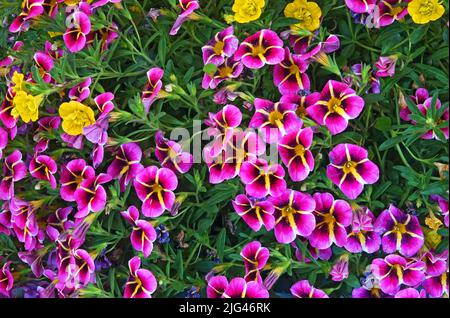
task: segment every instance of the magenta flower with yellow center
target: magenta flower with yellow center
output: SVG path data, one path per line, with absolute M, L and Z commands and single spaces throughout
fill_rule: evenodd
M 327 167 L 327 176 L 334 184 L 338 186 L 345 195 L 350 199 L 355 199 L 363 192 L 364 185 L 376 183 L 379 178 L 379 169 L 373 162 L 368 159 L 368 154 L 367 150 L 359 146 L 352 144 L 339 144 L 329 153 L 330 163 Z
M 265 64 L 275 65 L 281 62 L 285 55 L 283 47 L 283 42 L 275 32 L 267 29 L 264 29 L 252 35 L 242 42 L 234 56 L 235 60 L 242 60 L 242 63 L 247 67 L 251 69 L 261 69 Z

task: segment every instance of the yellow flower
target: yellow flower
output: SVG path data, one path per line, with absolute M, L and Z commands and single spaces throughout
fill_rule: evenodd
M 38 113 L 39 107 L 43 100 L 43 95 L 34 96 L 30 95 L 23 91 L 18 91 L 14 97 L 12 101 L 13 107 L 11 111 L 11 115 L 15 118 L 20 117 L 24 123 L 28 123 L 30 120 L 34 122 L 38 119 Z
M 284 11 L 285 16 L 289 18 L 296 18 L 300 22 L 290 27 L 293 30 L 307 29 L 309 31 L 313 31 L 317 30 L 320 26 L 320 20 L 322 13 L 320 7 L 314 2 L 309 2 L 306 0 L 295 0 L 287 5 Z
M 78 102 L 74 101 L 72 101 L 65 103 L 61 104 L 59 108 L 59 114 L 62 119 L 62 127 L 65 132 L 70 135 L 75 136 L 79 135 L 83 132 L 83 128 L 87 126 L 91 125 L 95 123 L 95 119 L 93 110 L 89 107 Z
M 408 5 L 408 12 L 411 16 L 414 22 L 418 24 L 425 24 L 438 19 L 445 13 L 445 9 L 443 5 L 437 0 L 412 0 Z
M 16 93 L 20 92 L 21 91 L 25 91 L 25 86 L 24 75 L 20 73 L 16 72 L 14 72 L 12 79 L 12 83 L 15 85 L 12 87 L 12 91 Z
M 424 236 L 425 238 L 425 242 L 426 246 L 432 249 L 435 249 L 441 243 L 442 239 L 442 237 L 438 234 L 436 230 L 432 230 L 427 228 L 423 228 Z
M 265 0 L 235 0 L 231 10 L 235 13 L 234 18 L 239 23 L 247 23 L 256 20 L 261 16 L 262 10 L 265 5 Z

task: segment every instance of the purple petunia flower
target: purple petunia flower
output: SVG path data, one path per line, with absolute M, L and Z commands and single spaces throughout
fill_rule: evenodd
M 290 177 L 294 181 L 302 181 L 306 179 L 310 172 L 314 171 L 314 158 L 309 148 L 311 147 L 313 138 L 313 133 L 312 129 L 308 127 L 297 131 L 293 131 L 282 137 L 278 144 L 278 150 L 281 158 L 285 166 L 287 166 Z
M 234 56 L 236 60 L 242 60 L 242 62 L 247 68 L 254 69 L 261 69 L 265 64 L 274 65 L 279 64 L 283 59 L 285 55 L 283 47 L 283 42 L 279 37 L 276 32 L 267 29 L 263 29 L 252 35 L 243 41 L 236 52 Z
M 90 93 L 90 86 L 92 83 L 92 79 L 91 77 L 87 77 L 84 81 L 77 85 L 71 88 L 68 93 L 68 97 L 72 100 L 74 100 L 80 102 L 80 103 L 89 97 Z
M 193 162 L 193 157 L 189 152 L 184 152 L 180 144 L 174 141 L 168 139 L 164 137 L 164 133 L 162 131 L 158 131 L 155 135 L 155 142 L 156 144 L 155 155 L 161 164 L 161 166 L 182 174 L 188 172 L 192 166 Z
M 345 2 L 348 8 L 352 11 L 359 14 L 364 13 L 372 13 L 376 5 L 377 0 L 345 0 Z
M 151 298 L 151 296 L 155 291 L 157 287 L 157 283 L 156 279 L 151 271 L 141 268 L 141 261 L 139 257 L 133 257 L 128 263 L 130 275 L 124 289 L 124 298 Z
M 409 286 L 415 286 L 419 284 L 424 280 L 425 276 L 423 271 L 425 266 L 423 262 L 410 261 L 398 255 L 390 254 L 383 259 L 379 258 L 373 260 L 371 265 L 372 273 L 379 281 L 380 287 L 383 292 L 390 295 L 394 295 L 399 291 L 402 284 Z
M 331 279 L 338 282 L 342 281 L 348 278 L 349 272 L 349 255 L 347 254 L 343 254 L 337 261 L 333 266 L 330 272 Z
M 145 257 L 148 257 L 151 253 L 153 249 L 153 242 L 156 240 L 157 236 L 156 232 L 152 225 L 147 221 L 143 220 L 139 220 L 139 210 L 134 206 L 130 206 L 127 211 L 120 212 L 121 214 L 127 221 L 129 223 L 134 226 L 130 238 L 132 245 L 134 249 L 143 253 Z
M 217 67 L 216 71 L 212 74 L 205 73 L 202 82 L 202 88 L 205 89 L 211 88 L 212 89 L 216 89 L 218 85 L 222 82 L 226 80 L 238 78 L 241 74 L 244 68 L 242 63 L 234 58 L 235 57 L 225 58 L 223 63 Z
M 306 111 L 310 117 L 320 125 L 326 125 L 333 136 L 342 132 L 347 128 L 349 120 L 357 118 L 364 108 L 364 101 L 361 97 L 356 95 L 356 92 L 347 85 L 341 82 L 330 80 L 327 83 L 321 93 L 320 98 L 315 105 L 308 107 Z
M 132 142 L 121 145 L 116 152 L 114 159 L 109 166 L 106 173 L 114 179 L 119 179 L 120 188 L 121 192 L 125 191 L 126 186 L 137 176 L 139 172 L 143 170 L 143 167 L 141 163 L 142 157 L 142 151 L 140 147 L 137 143 Z
M 175 196 L 172 191 L 176 189 L 178 185 L 178 180 L 174 172 L 166 168 L 157 169 L 159 168 L 152 166 L 144 169 L 139 173 L 133 181 L 134 188 L 139 199 L 143 202 L 142 207 L 142 213 L 147 217 L 158 217 L 166 210 L 170 210 L 175 202 Z
M 318 101 L 320 97 L 320 93 L 314 92 L 316 93 L 310 93 L 306 91 L 298 95 L 283 95 L 280 100 L 281 103 L 295 104 L 296 108 L 295 112 L 297 116 L 301 119 L 308 117 L 308 114 L 306 110 L 309 107 L 313 105 Z
M 274 214 L 275 218 L 275 226 L 274 233 L 277 241 L 283 244 L 287 244 L 293 242 L 296 238 L 298 236 L 308 237 L 312 232 L 316 224 L 313 212 L 315 208 L 315 201 L 310 195 L 301 192 L 288 189 L 277 196 L 269 199 L 275 208 Z
M 432 298 L 439 298 L 443 296 L 444 295 L 449 296 L 449 274 L 448 270 L 437 276 L 427 276 L 423 283 L 424 288 Z
M 37 179 L 42 180 L 48 181 L 53 189 L 56 189 L 57 183 L 54 175 L 57 171 L 57 165 L 55 161 L 51 157 L 44 155 L 37 155 L 32 158 L 29 165 L 29 171 L 31 176 Z
M 211 278 L 208 282 L 207 292 L 208 298 L 269 298 L 269 294 L 266 289 L 256 282 L 252 281 L 246 282 L 244 278 L 239 277 L 233 278 L 229 283 L 225 276 L 216 276 Z
M 286 183 L 284 179 L 285 173 L 283 168 L 278 164 L 269 165 L 264 159 L 257 159 L 253 161 L 247 161 L 243 163 L 239 175 L 242 182 L 246 185 L 245 189 L 248 195 L 258 198 L 262 198 L 269 195 L 276 197 L 283 193 L 286 189 Z
M 89 214 L 89 212 L 98 212 L 102 210 L 105 206 L 107 201 L 107 196 L 106 191 L 102 185 L 102 184 L 110 182 L 112 178 L 107 174 L 100 173 L 97 177 L 91 177 L 83 180 L 75 191 L 74 195 L 76 203 L 77 203 L 78 211 L 75 215 L 76 218 L 83 218 Z
M 429 93 L 427 89 L 423 88 L 418 88 L 415 93 L 415 95 L 411 95 L 409 96 L 410 98 L 414 103 L 416 105 L 419 107 L 419 105 L 423 105 L 424 102 L 430 98 Z M 411 119 L 409 116 L 411 113 L 410 109 L 405 105 L 400 111 L 400 117 L 405 121 L 411 121 Z
M 169 33 L 172 36 L 177 34 L 182 24 L 187 20 L 188 20 L 189 16 L 193 14 L 195 10 L 199 9 L 200 5 L 198 1 L 196 0 L 179 0 L 179 5 L 181 9 L 181 12 L 177 18 Z
M 381 239 L 380 234 L 376 232 L 373 224 L 375 221 L 375 217 L 371 211 L 366 207 L 362 207 L 364 208 L 359 209 L 353 214 L 352 229 L 347 237 L 347 241 L 345 247 L 349 252 L 354 253 L 360 253 L 363 251 L 370 254 L 375 252 L 379 250 L 381 243 Z
M 86 179 L 90 179 L 95 177 L 95 171 L 91 166 L 87 165 L 84 159 L 76 159 L 69 162 L 61 167 L 60 181 L 61 185 L 60 192 L 61 198 L 66 201 L 69 202 L 75 201 L 75 192 L 79 187 L 82 182 Z
M 254 100 L 255 112 L 249 123 L 250 128 L 260 129 L 262 134 L 263 140 L 268 143 L 276 143 L 285 135 L 290 132 L 299 130 L 303 123 L 301 119 L 297 117 L 295 112 L 297 108 L 295 104 L 280 102 L 275 103 L 269 100 L 257 98 Z
M 14 33 L 27 30 L 29 26 L 31 21 L 38 16 L 44 13 L 44 8 L 43 6 L 44 0 L 24 0 L 22 3 L 22 11 L 14 20 L 10 26 L 9 29 L 10 32 Z
M 22 153 L 18 150 L 14 150 L 10 155 L 5 158 L 3 169 L 3 178 L 0 183 L 0 200 L 7 200 L 11 199 L 14 195 L 14 182 L 20 181 L 25 177 L 27 172 L 27 168 L 25 164 L 22 160 Z
M 275 223 L 275 219 L 273 215 L 274 208 L 271 202 L 267 200 L 257 200 L 251 197 L 249 197 L 243 194 L 239 194 L 232 202 L 234 208 L 237 214 L 242 217 L 242 218 L 253 231 L 259 231 L 263 225 L 268 232 L 274 227 Z
M 279 90 L 282 95 L 293 95 L 297 94 L 300 90 L 310 90 L 310 82 L 306 72 L 308 65 L 299 55 L 293 55 L 289 50 L 289 48 L 285 48 L 285 53 L 284 58 L 279 64 L 275 65 L 273 72 L 273 77 L 275 86 L 277 86 Z
M 420 293 L 417 289 L 413 288 L 407 288 L 400 291 L 395 294 L 395 298 L 426 298 L 426 294 L 425 290 L 421 290 Z
M 54 61 L 52 57 L 43 52 L 36 52 L 34 56 L 34 60 L 35 62 L 40 75 L 43 81 L 47 83 L 51 83 L 52 79 L 50 72 L 53 69 L 54 65 Z M 38 79 L 33 78 L 33 80 L 37 81 Z
M 54 213 L 50 214 L 47 220 L 46 233 L 52 242 L 59 240 L 61 234 L 67 230 L 75 227 L 75 222 L 69 220 L 69 215 L 72 213 L 73 209 L 72 207 L 61 208 L 57 209 Z
M 382 248 L 385 253 L 391 253 L 398 251 L 404 256 L 409 257 L 416 254 L 424 244 L 424 237 L 423 232 L 417 217 L 409 214 L 405 213 L 391 204 L 388 209 L 383 211 L 378 217 L 375 223 L 375 230 L 382 235 Z
M 203 64 L 213 64 L 218 66 L 224 63 L 226 57 L 231 57 L 236 51 L 239 45 L 239 41 L 235 35 L 234 37 L 234 29 L 232 25 L 219 32 L 206 45 L 202 47 L 203 59 Z
M 425 263 L 425 271 L 426 275 L 433 276 L 438 276 L 447 271 L 448 250 L 445 250 L 443 253 L 439 254 L 433 251 L 427 251 L 420 254 L 416 259 L 421 261 Z
M 380 27 L 384 27 L 389 25 L 393 23 L 398 20 L 402 19 L 408 14 L 407 3 L 412 0 L 384 0 L 377 3 L 378 9 L 378 14 L 379 14 L 377 23 Z
M 10 267 L 11 261 L 7 261 L 1 268 L 0 273 L 0 294 L 5 296 L 6 297 L 10 297 L 10 292 L 13 286 L 14 282 L 14 278 L 12 274 L 11 275 Z
M 81 51 L 85 47 L 87 40 L 87 36 L 91 30 L 91 23 L 88 15 L 81 11 L 76 11 L 70 15 L 67 20 L 68 28 L 63 36 L 64 41 L 68 49 L 71 53 L 75 53 Z
M 260 272 L 264 267 L 269 259 L 270 253 L 268 249 L 264 247 L 262 247 L 261 243 L 257 241 L 253 241 L 253 242 L 246 244 L 243 248 L 240 255 L 244 258 L 244 262 L 246 273 L 244 279 L 248 282 L 252 281 L 257 283 L 262 284 L 262 280 Z
M 365 184 L 372 184 L 378 181 L 379 177 L 379 169 L 373 162 L 368 159 L 368 151 L 361 147 L 353 144 L 339 144 L 329 153 L 330 163 L 327 167 L 327 176 L 334 184 L 338 186 L 345 195 L 350 199 L 356 199 L 362 192 Z
M 142 99 L 144 106 L 145 112 L 148 113 L 152 104 L 153 104 L 157 97 L 163 85 L 161 80 L 164 75 L 164 70 L 156 67 L 151 69 L 147 72 L 147 76 L 148 80 L 146 85 L 142 93 Z
M 315 193 L 313 196 L 315 203 L 315 208 L 314 212 L 315 220 L 315 227 L 308 239 L 311 245 L 319 249 L 325 249 L 329 247 L 334 243 L 341 247 L 345 245 L 347 240 L 347 236 L 346 227 L 351 224 L 352 216 L 352 211 L 350 206 L 346 201 L 340 200 L 335 200 L 333 196 L 329 193 Z
M 329 297 L 325 292 L 310 285 L 309 281 L 307 280 L 301 280 L 293 285 L 290 290 L 292 295 L 297 298 L 329 298 Z
M 395 69 L 397 58 L 396 56 L 392 56 L 386 57 L 380 56 L 378 60 L 375 64 L 376 70 L 374 73 L 375 76 L 380 77 L 391 77 L 395 75 Z

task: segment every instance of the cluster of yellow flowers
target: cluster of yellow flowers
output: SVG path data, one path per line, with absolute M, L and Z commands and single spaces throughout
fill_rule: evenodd
M 299 20 L 299 22 L 291 27 L 293 30 L 306 29 L 310 31 L 314 31 L 318 29 L 320 25 L 320 20 L 322 13 L 320 8 L 317 3 L 305 0 L 295 0 L 287 5 L 284 11 L 285 16 Z M 234 13 L 234 20 L 239 23 L 246 23 L 257 20 L 260 17 L 265 5 L 265 0 L 235 0 L 232 10 Z
M 30 94 L 26 91 L 25 86 L 24 75 L 15 71 L 12 78 L 13 85 L 12 89 L 15 94 L 12 103 L 13 107 L 11 111 L 11 115 L 16 119 L 20 117 L 23 122 L 27 123 L 31 121 L 35 121 L 38 119 L 39 107 L 43 100 L 43 96 L 41 95 L 34 96 Z
M 312 32 L 316 30 L 320 27 L 320 21 L 322 14 L 321 9 L 316 2 L 304 0 L 295 0 L 286 6 L 284 11 L 284 15 L 289 18 L 294 18 L 300 21 L 296 24 L 291 26 L 292 31 L 301 30 L 307 30 Z M 424 24 L 438 19 L 446 12 L 441 0 L 412 0 L 408 5 L 408 11 L 415 23 L 420 24 Z M 266 3 L 265 0 L 235 0 L 232 10 L 234 14 L 231 18 L 238 23 L 246 23 L 257 20 L 260 16 Z M 228 15 L 225 20 L 232 21 Z

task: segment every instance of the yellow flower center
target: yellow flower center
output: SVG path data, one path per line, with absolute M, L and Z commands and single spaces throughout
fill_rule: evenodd
M 229 67 L 223 67 L 219 69 L 219 76 L 222 78 L 226 78 L 231 76 L 232 74 L 233 69 Z
M 327 105 L 330 112 L 334 113 L 339 111 L 341 107 L 341 100 L 337 98 L 333 97 L 328 101 L 328 105 Z
M 282 217 L 288 217 L 294 215 L 296 212 L 296 210 L 290 206 L 287 206 L 283 208 L 281 212 L 282 212 Z
M 303 105 L 301 105 L 297 107 L 296 112 L 297 116 L 301 118 L 305 118 L 307 114 L 306 109 Z
M 345 174 L 352 173 L 356 171 L 357 163 L 352 161 L 349 161 L 345 163 L 343 167 L 343 170 Z
M 289 68 L 290 74 L 295 74 L 300 73 L 299 67 L 296 64 L 292 64 Z
M 405 225 L 401 223 L 397 223 L 394 227 L 393 231 L 398 233 L 403 234 L 407 232 Z
M 273 110 L 269 115 L 269 121 L 272 125 L 276 125 L 277 121 L 281 121 L 283 118 L 283 114 L 276 110 Z
M 332 213 L 328 213 L 323 216 L 324 220 L 322 221 L 328 224 L 333 223 L 336 221 L 336 220 Z
M 304 156 L 305 151 L 305 147 L 303 145 L 299 144 L 294 148 L 295 154 L 298 156 L 302 156 L 300 157 Z
M 162 190 L 163 192 L 163 188 L 160 184 L 156 183 L 152 185 L 151 188 L 152 192 L 157 193 L 161 192 Z
M 258 46 L 254 46 L 252 49 L 252 55 L 255 56 L 255 57 L 261 55 L 259 54 L 264 54 L 265 51 L 263 47 L 259 45 Z
M 224 42 L 222 41 L 217 42 L 214 46 L 214 54 L 219 55 L 221 55 L 223 51 L 224 47 Z
M 434 1 L 426 0 L 424 1 L 423 1 L 419 9 L 420 14 L 427 16 L 432 14 L 434 12 L 435 8 L 435 3 L 432 2 Z

